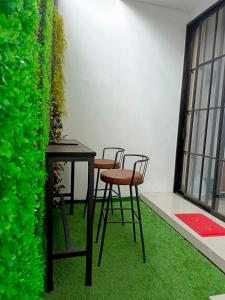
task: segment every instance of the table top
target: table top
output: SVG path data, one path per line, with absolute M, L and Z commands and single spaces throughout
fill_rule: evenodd
M 46 149 L 46 153 L 47 157 L 91 157 L 96 156 L 96 152 L 89 148 L 88 147 L 77 140 L 63 140 L 63 142 L 64 144 L 49 144 Z M 65 142 L 68 141 L 68 144 L 65 144 Z M 71 144 L 74 143 L 74 145 Z

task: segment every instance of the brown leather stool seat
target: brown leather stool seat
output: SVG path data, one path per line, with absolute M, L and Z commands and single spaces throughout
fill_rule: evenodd
M 103 171 L 101 174 L 101 180 L 106 183 L 114 184 L 119 185 L 138 185 L 142 183 L 143 183 L 143 176 L 141 173 L 137 172 L 134 173 L 134 178 L 133 175 L 133 170 L 123 169 L 110 169 L 112 170 Z M 133 182 L 132 180 L 133 178 Z
M 107 159 L 95 159 L 94 166 L 97 169 L 119 169 L 120 167 L 120 162 L 115 162 L 115 160 Z

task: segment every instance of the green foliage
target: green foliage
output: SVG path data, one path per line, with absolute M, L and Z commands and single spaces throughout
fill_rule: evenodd
M 64 85 L 64 77 L 63 70 L 64 56 L 64 52 L 66 45 L 66 43 L 64 33 L 64 25 L 62 16 L 59 15 L 57 8 L 55 8 L 54 11 L 54 30 L 53 57 L 53 65 L 52 88 L 52 96 L 53 108 L 54 106 L 56 111 L 55 114 L 57 114 L 60 118 L 65 112 L 65 108 Z
M 63 139 L 62 133 L 63 127 L 62 119 L 62 115 L 65 114 L 65 108 L 64 85 L 64 76 L 63 71 L 64 55 L 64 51 L 66 44 L 64 33 L 64 29 L 63 18 L 59 14 L 57 9 L 55 6 L 54 10 L 54 14 L 53 41 L 53 61 L 52 84 L 52 91 L 51 114 L 51 125 L 52 133 L 56 139 Z M 60 192 L 64 187 L 62 183 L 61 173 L 63 172 L 65 164 L 61 163 L 56 163 L 54 169 L 54 201 L 56 204 L 60 202 L 60 198 L 57 197 Z
M 49 121 L 49 108 L 51 84 L 51 57 L 53 6 L 53 0 L 14 0 L 8 1 L 0 0 L 0 122 L 1 132 L 0 141 L 1 145 L 0 150 L 0 281 L 0 299 L 40 299 L 40 294 L 44 288 L 44 266 L 42 237 L 44 197 L 45 167 L 45 149 L 48 141 Z

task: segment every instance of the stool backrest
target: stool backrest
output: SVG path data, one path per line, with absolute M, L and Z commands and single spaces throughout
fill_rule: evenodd
M 133 173 L 131 182 L 131 186 L 133 184 L 133 180 L 135 175 L 135 172 L 139 172 L 142 176 L 142 182 L 143 184 L 144 180 L 148 164 L 149 160 L 149 157 L 144 155 L 134 154 L 125 154 L 123 157 L 122 169 L 124 169 L 129 157 L 131 161 L 132 159 L 133 165 Z
M 123 158 L 125 150 L 124 148 L 112 147 L 105 147 L 103 150 L 102 160 L 103 158 L 104 160 L 107 154 L 108 156 L 110 151 L 111 157 L 113 156 L 114 162 L 114 168 L 117 162 L 118 162 L 122 165 Z

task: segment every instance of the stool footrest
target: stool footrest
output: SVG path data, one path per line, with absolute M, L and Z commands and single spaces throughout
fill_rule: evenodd
M 107 221 L 108 224 L 140 224 L 140 221 Z
M 103 201 L 103 196 L 97 196 L 96 199 L 102 199 Z M 119 200 L 120 199 L 116 196 L 112 196 L 113 199 L 118 198 L 118 202 Z
M 115 195 L 119 197 L 119 193 L 117 191 L 113 190 L 111 191 L 115 194 L 117 194 Z M 98 189 L 97 192 L 101 191 L 105 191 L 105 189 Z M 95 198 L 103 198 L 103 196 L 98 196 Z M 95 191 L 97 190 L 94 190 L 94 194 L 95 196 Z M 114 197 L 116 196 L 111 196 Z M 108 188 L 107 190 L 109 190 Z
M 53 259 L 60 259 L 64 258 L 73 257 L 83 256 L 88 254 L 88 251 L 85 249 L 75 250 L 71 248 L 72 249 L 67 249 L 63 251 L 57 251 L 53 253 Z
M 124 224 L 128 223 L 129 224 L 133 224 L 138 223 L 139 225 L 140 221 L 139 218 L 137 214 L 134 209 L 128 208 L 108 208 L 109 211 L 133 211 L 133 212 L 135 216 L 138 221 L 107 221 L 107 223 L 117 223 Z M 103 218 L 105 218 L 105 215 L 106 209 L 103 209 L 102 214 Z
M 134 214 L 137 219 L 139 220 L 139 218 L 135 210 L 131 208 L 110 208 L 107 210 L 114 211 L 131 211 L 132 213 L 132 210 Z M 105 210 L 107 209 L 103 209 L 103 212 L 107 211 Z
M 109 208 L 109 210 L 122 211 L 120 210 L 128 211 L 132 211 L 132 209 L 130 208 L 125 208 L 121 207 L 123 208 Z M 104 210 L 106 210 L 105 208 Z

